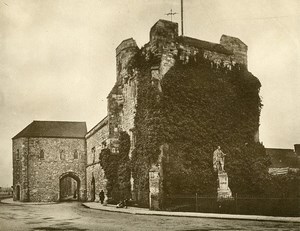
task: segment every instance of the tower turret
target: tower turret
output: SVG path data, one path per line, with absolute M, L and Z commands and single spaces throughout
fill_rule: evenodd
M 129 62 L 133 56 L 137 53 L 138 49 L 139 49 L 134 39 L 132 38 L 128 38 L 130 39 L 123 40 L 120 44 L 116 49 L 116 68 L 117 74 L 116 72 L 117 79 L 117 83 L 121 83 L 128 78 L 128 69 L 127 69 Z
M 161 19 L 155 23 L 152 27 L 150 31 L 150 42 L 158 47 L 162 47 L 166 42 L 170 42 L 174 41 L 175 38 L 178 37 L 178 23 L 173 22 Z
M 247 52 L 248 48 L 246 44 L 244 43 L 238 38 L 233 37 L 225 35 L 222 35 L 220 40 L 220 44 L 222 45 L 229 50 L 230 50 L 233 52 L 237 62 L 241 64 L 244 64 L 247 68 Z

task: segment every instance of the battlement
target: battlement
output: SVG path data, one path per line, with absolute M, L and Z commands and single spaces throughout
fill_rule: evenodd
M 181 44 L 190 46 L 195 47 L 201 49 L 208 50 L 223 54 L 228 55 L 233 55 L 233 52 L 229 49 L 228 49 L 223 46 L 219 44 L 206 41 L 193 38 L 184 36 L 180 36 L 175 40 Z
M 128 38 L 130 39 L 126 39 L 122 41 L 116 49 L 116 54 L 117 56 L 121 53 L 120 52 L 126 49 L 138 49 L 138 47 L 135 40 L 132 38 Z
M 155 73 L 161 80 L 163 76 L 175 63 L 175 56 L 179 55 L 182 63 L 187 63 L 191 60 L 195 61 L 195 57 L 201 54 L 202 58 L 208 61 L 212 67 L 224 67 L 230 70 L 237 63 L 246 67 L 247 67 L 247 52 L 248 48 L 247 45 L 238 38 L 226 35 L 222 35 L 220 39 L 220 43 L 214 43 L 184 36 L 178 36 L 178 23 L 160 19 L 150 28 L 150 42 L 146 44 L 145 49 L 146 58 L 154 55 L 157 60 L 162 60 Z M 117 83 L 126 83 L 129 77 L 128 69 L 128 65 L 133 56 L 136 54 L 139 49 L 134 39 L 130 37 L 129 39 L 123 40 L 116 49 L 117 79 Z
M 128 38 L 130 39 L 123 40 L 120 44 L 116 49 L 116 60 L 117 78 L 117 82 L 120 83 L 124 81 L 124 80 L 128 78 L 127 68 L 128 64 L 132 57 L 136 54 L 139 49 L 137 45 L 135 40 L 132 38 Z
M 247 66 L 247 52 L 248 48 L 246 44 L 244 43 L 238 38 L 226 35 L 222 35 L 219 43 L 227 49 L 232 51 L 234 55 L 238 62 L 243 64 Z
M 173 22 L 161 19 L 155 23 L 152 27 L 150 31 L 150 42 L 154 42 L 158 40 L 166 41 L 170 41 L 175 39 L 178 35 L 178 23 Z

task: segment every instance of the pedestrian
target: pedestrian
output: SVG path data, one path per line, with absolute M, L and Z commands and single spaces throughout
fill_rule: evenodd
M 124 206 L 127 210 L 128 204 L 128 199 L 125 199 L 124 202 Z
M 75 190 L 73 196 L 74 199 L 76 199 L 77 195 L 77 190 Z
M 104 192 L 102 189 L 101 192 L 99 194 L 99 199 L 101 203 L 102 205 L 105 197 Z

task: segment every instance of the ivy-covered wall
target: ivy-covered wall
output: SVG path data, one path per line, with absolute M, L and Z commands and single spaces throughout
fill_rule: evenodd
M 217 192 L 217 175 L 213 172 L 212 161 L 212 153 L 219 144 L 227 155 L 225 162 L 225 168 L 229 176 L 229 183 L 233 193 L 252 194 L 264 194 L 264 182 L 266 178 L 269 159 L 266 155 L 263 145 L 254 141 L 254 137 L 258 130 L 260 113 L 262 105 L 259 93 L 261 85 L 258 79 L 249 72 L 241 65 L 236 65 L 230 70 L 220 67 L 216 68 L 201 56 L 190 58 L 190 62 L 184 64 L 179 58 L 181 54 L 179 50 L 175 65 L 166 73 L 160 83 L 162 91 L 157 86 L 156 80 L 151 77 L 151 67 L 158 65 L 160 60 L 154 55 L 148 54 L 146 58 L 144 49 L 135 58 L 135 67 L 139 68 L 137 108 L 135 121 L 136 135 L 136 147 L 133 153 L 132 163 L 135 188 L 138 194 L 138 201 L 146 205 L 148 200 L 148 174 L 151 164 L 156 163 L 158 159 L 160 145 L 167 143 L 170 147 L 167 155 L 163 157 L 164 183 L 164 194 L 197 193 L 213 195 Z
M 108 197 L 112 199 L 115 202 L 126 199 L 130 199 L 130 177 L 131 169 L 129 157 L 130 143 L 130 139 L 129 135 L 125 132 L 121 132 L 118 139 L 119 147 L 119 151 L 116 153 L 112 153 L 109 148 L 102 149 L 99 159 L 107 180 L 106 188 Z

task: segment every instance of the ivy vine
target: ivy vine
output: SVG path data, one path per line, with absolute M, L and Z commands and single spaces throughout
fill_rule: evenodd
M 122 200 L 126 198 L 130 198 L 130 177 L 131 167 L 129 158 L 130 142 L 130 138 L 126 131 L 122 131 L 119 135 L 119 153 L 112 153 L 109 148 L 102 149 L 99 159 L 107 180 L 107 186 L 108 196 L 112 198 L 115 202 Z
M 151 76 L 151 67 L 157 65 L 158 59 L 153 55 L 146 56 L 146 51 L 142 49 L 132 62 L 132 67 L 139 69 L 137 107 L 135 121 L 135 126 L 137 139 L 135 149 L 132 154 L 133 174 L 138 201 L 142 204 L 148 204 L 148 174 L 151 164 L 156 162 L 159 155 L 159 146 L 167 142 L 170 146 L 168 161 L 164 160 L 164 194 L 192 193 L 197 192 L 211 195 L 216 193 L 216 185 L 217 175 L 213 172 L 212 161 L 212 153 L 219 144 L 227 155 L 225 167 L 229 175 L 230 188 L 235 193 L 260 194 L 264 193 L 264 184 L 267 179 L 267 166 L 271 163 L 265 152 L 263 145 L 254 141 L 254 136 L 258 129 L 260 113 L 262 105 L 259 93 L 261 85 L 258 79 L 249 72 L 243 66 L 235 65 L 232 70 L 212 68 L 209 62 L 203 58 L 193 59 L 188 64 L 184 64 L 177 58 L 175 65 L 170 69 L 161 82 L 162 92 L 160 92 Z

